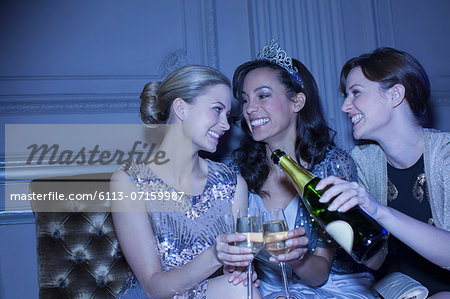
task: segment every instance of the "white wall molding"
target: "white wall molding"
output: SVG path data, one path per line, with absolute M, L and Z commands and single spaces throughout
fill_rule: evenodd
M 148 69 L 148 74 L 144 75 L 112 74 L 86 75 L 46 75 L 44 70 L 41 75 L 7 75 L 0 76 L 0 115 L 45 114 L 59 113 L 64 114 L 97 113 L 104 114 L 137 112 L 139 107 L 139 94 L 143 86 L 150 81 L 160 81 L 176 68 L 189 63 L 206 64 L 218 69 L 217 21 L 215 0 L 198 0 L 194 1 L 178 0 L 178 6 L 180 18 L 176 19 L 180 29 L 179 34 L 173 37 L 179 39 L 181 47 L 169 53 L 162 58 L 158 67 Z
M 31 224 L 35 223 L 35 217 L 33 213 L 31 212 L 8 212 L 0 211 L 0 227 L 3 226 L 12 225 L 27 224 Z
M 94 113 L 114 113 L 137 112 L 139 108 L 140 102 L 135 99 L 126 99 L 112 100 L 108 99 L 74 100 L 65 99 L 63 100 L 42 101 L 10 102 L 2 102 L 0 106 L 0 115 L 9 115 L 44 114 L 42 115 L 55 113 L 62 114 Z
M 217 26 L 216 5 L 215 0 L 204 0 L 203 18 L 205 23 L 205 28 L 206 38 L 208 65 L 214 68 L 219 68 L 219 64 L 217 36 Z
M 175 51 L 166 56 L 162 61 L 159 70 L 159 78 L 162 79 L 164 78 L 170 73 L 177 68 L 187 64 L 188 63 L 186 55 L 186 49 L 179 49 Z
M 375 33 L 376 43 L 373 48 L 377 48 L 383 46 L 396 47 L 395 40 L 395 36 L 393 20 L 393 14 L 392 9 L 391 0 L 371 0 L 372 4 L 371 9 L 374 19 Z

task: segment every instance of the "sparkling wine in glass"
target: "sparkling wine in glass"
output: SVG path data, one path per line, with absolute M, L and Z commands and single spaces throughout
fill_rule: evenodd
M 262 223 L 260 214 L 259 209 L 250 208 L 246 209 L 240 209 L 237 211 L 236 232 L 244 235 L 248 238 L 244 241 L 240 241 L 235 244 L 237 246 L 250 248 L 252 254 L 256 255 L 261 249 L 263 245 Z M 251 262 L 249 262 L 247 268 L 247 299 L 252 299 L 252 273 Z
M 264 247 L 266 251 L 274 257 L 276 257 L 281 254 L 285 254 L 290 251 L 290 247 L 286 246 L 286 241 L 288 238 L 288 231 L 289 231 L 283 209 L 272 209 L 263 212 L 263 233 Z M 285 267 L 285 262 L 279 262 L 281 268 L 284 287 L 285 288 L 286 298 L 288 299 L 290 298 Z

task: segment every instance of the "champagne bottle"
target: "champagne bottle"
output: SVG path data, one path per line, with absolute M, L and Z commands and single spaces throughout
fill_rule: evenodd
M 356 261 L 360 263 L 366 261 L 375 255 L 385 244 L 389 233 L 364 211 L 358 205 L 344 213 L 336 211 L 330 211 L 327 209 L 332 200 L 327 203 L 320 203 L 319 199 L 326 189 L 318 191 L 315 188 L 320 179 L 309 172 L 294 161 L 290 157 L 280 150 L 275 150 L 271 156 L 274 163 L 278 165 L 289 177 L 294 184 L 301 197 L 304 204 L 310 213 L 326 232 Z

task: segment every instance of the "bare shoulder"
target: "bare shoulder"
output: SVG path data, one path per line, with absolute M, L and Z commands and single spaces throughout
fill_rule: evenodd
M 237 184 L 238 188 L 243 188 L 247 190 L 247 184 L 244 178 L 239 174 L 237 174 Z
M 248 189 L 246 181 L 245 181 L 241 175 L 237 174 L 237 180 L 235 198 L 234 202 L 234 206 L 236 209 L 238 208 L 242 209 L 248 207 Z
M 134 191 L 136 188 L 135 184 L 134 184 L 129 176 L 124 170 L 120 169 L 114 172 L 111 177 L 110 183 L 110 187 L 111 191 L 124 191 L 122 192 L 129 191 Z
M 118 200 L 112 201 L 112 212 L 146 212 L 146 207 L 145 202 L 140 200 L 134 200 L 139 197 L 142 192 L 139 192 L 138 188 L 135 182 L 130 177 L 128 173 L 123 170 L 116 170 L 111 177 L 110 186 L 110 193 L 115 195 L 113 196 Z

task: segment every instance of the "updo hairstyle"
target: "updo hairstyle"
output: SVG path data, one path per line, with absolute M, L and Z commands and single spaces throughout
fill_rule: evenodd
M 150 82 L 146 84 L 141 94 L 140 116 L 141 120 L 144 124 L 162 124 L 167 123 L 170 113 L 170 109 L 173 102 L 176 98 L 181 98 L 189 104 L 197 97 L 203 94 L 210 87 L 219 84 L 223 84 L 231 88 L 230 80 L 227 77 L 217 70 L 207 66 L 193 65 L 185 65 L 170 73 L 163 82 Z

